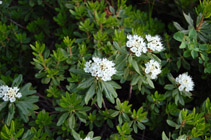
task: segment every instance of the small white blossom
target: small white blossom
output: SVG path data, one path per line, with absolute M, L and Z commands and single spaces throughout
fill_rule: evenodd
M 150 74 L 151 78 L 152 79 L 156 79 L 158 74 L 162 73 L 161 72 L 161 68 L 160 64 L 156 61 L 155 60 L 151 60 L 144 65 L 146 66 L 145 73 L 149 74 L 150 72 L 151 76 Z
M 19 91 L 18 93 L 19 89 L 18 87 L 12 87 L 4 86 L 0 86 L 0 98 L 1 98 L 5 101 L 15 102 L 16 100 L 16 98 L 21 98 L 22 96 L 22 95 Z
M 84 138 L 86 139 L 79 139 L 82 140 L 92 140 L 92 138 L 88 137 Z
M 186 73 L 182 73 L 184 74 L 180 74 L 177 78 L 176 76 L 176 82 L 180 83 L 179 84 L 179 88 L 178 86 L 179 91 L 187 91 L 185 92 L 193 91 L 194 84 L 191 77 Z
M 127 35 L 128 40 L 126 44 L 127 47 L 129 47 L 131 52 L 136 53 L 134 54 L 138 57 L 140 57 L 142 53 L 146 53 L 147 52 L 146 43 L 145 43 L 143 38 L 137 35 L 132 35 L 134 36 L 130 35 Z
M 0 0 L 0 4 L 2 4 L 2 1 Z
M 157 35 L 156 36 L 146 35 L 146 38 L 148 42 L 147 47 L 148 48 L 153 51 L 158 51 L 158 52 L 162 51 L 163 47 L 163 46 L 161 42 L 161 38 Z
M 91 60 L 85 63 L 85 66 L 84 71 L 88 73 L 91 73 L 92 76 L 96 77 L 96 79 L 100 78 L 104 81 L 108 81 L 111 80 L 112 74 L 113 76 L 116 72 L 116 70 L 114 66 L 115 64 L 111 61 L 110 61 L 105 58 L 101 59 L 101 58 L 94 57 L 92 58 L 93 62 Z
M 7 90 L 10 88 L 7 86 L 3 86 L 5 85 L 1 86 L 0 87 L 0 97 L 1 99 L 4 95 L 6 91 L 7 93 Z

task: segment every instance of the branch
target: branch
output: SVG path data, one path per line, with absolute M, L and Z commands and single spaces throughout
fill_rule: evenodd
M 127 100 L 130 100 L 131 99 L 132 91 L 133 86 L 131 84 L 130 86 L 129 95 L 129 99 Z
M 12 19 L 8 18 L 10 21 L 19 27 L 26 30 L 26 28 Z
M 196 31 L 199 31 L 201 29 L 204 19 L 204 17 L 203 14 L 199 24 L 196 28 Z
M 107 108 L 103 97 L 103 105 L 106 110 L 107 110 Z

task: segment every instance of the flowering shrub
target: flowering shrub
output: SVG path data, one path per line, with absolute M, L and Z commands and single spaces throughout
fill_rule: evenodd
M 173 2 L 169 0 L 163 1 L 147 0 L 149 1 L 113 0 L 90 1 L 82 0 L 65 1 L 61 0 L 17 0 L 1 0 L 0 5 L 0 123 L 0 139 L 6 140 L 11 139 L 38 140 L 67 140 L 138 140 L 142 139 L 157 140 L 209 140 L 211 136 L 211 116 L 210 89 L 211 58 L 210 54 L 211 32 L 211 22 L 210 0 L 198 1 L 177 0 Z

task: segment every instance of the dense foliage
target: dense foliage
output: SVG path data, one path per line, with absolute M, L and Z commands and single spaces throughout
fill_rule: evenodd
M 139 1 L 125 0 L 30 0 L 1 0 L 0 5 L 0 128 L 0 140 L 105 140 L 211 140 L 211 104 L 210 100 L 211 80 L 211 0 L 200 1 L 194 0 L 162 0 L 143 0 Z

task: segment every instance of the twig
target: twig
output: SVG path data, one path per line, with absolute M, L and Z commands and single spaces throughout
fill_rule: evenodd
M 13 20 L 9 18 L 8 18 L 10 21 L 19 27 L 26 30 L 26 28 L 20 24 Z
M 142 140 L 144 140 L 144 139 L 145 135 L 144 137 L 145 133 L 145 129 L 144 131 L 143 129 Z
M 199 24 L 196 28 L 196 31 L 199 31 L 201 29 L 204 19 L 204 17 L 203 14 Z
M 127 100 L 130 100 L 131 99 L 132 91 L 133 86 L 131 84 L 130 86 L 129 95 L 129 99 Z
M 49 112 L 49 114 L 56 114 L 61 112 L 58 111 L 51 111 L 53 112 Z
M 94 104 L 98 110 L 100 110 L 99 106 L 95 103 Z M 92 102 L 94 100 L 92 97 Z
M 100 136 L 103 137 L 105 130 L 106 132 L 106 126 L 108 125 L 104 125 L 104 126 L 101 132 Z
M 103 100 L 103 105 L 105 109 L 107 109 L 104 99 Z
M 44 0 L 43 3 L 49 7 L 49 8 L 54 9 L 54 7 L 49 4 L 49 3 Z

